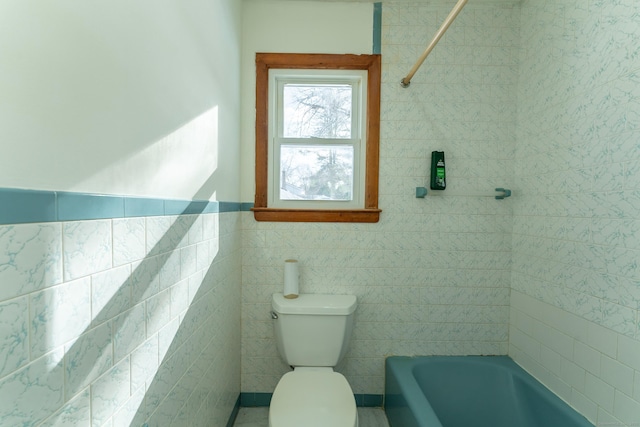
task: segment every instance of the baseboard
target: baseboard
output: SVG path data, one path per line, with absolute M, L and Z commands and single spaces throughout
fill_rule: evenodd
M 240 407 L 269 407 L 273 393 L 248 393 L 244 392 L 240 394 Z M 383 399 L 383 395 L 379 394 L 354 394 L 357 407 L 382 407 Z
M 228 422 L 227 421 L 226 427 L 233 427 L 234 424 L 241 406 L 241 396 L 239 395 L 237 399 L 231 414 L 230 415 Z

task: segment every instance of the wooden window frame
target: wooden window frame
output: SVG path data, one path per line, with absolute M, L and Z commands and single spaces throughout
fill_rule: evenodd
M 325 54 L 257 53 L 256 54 L 256 153 L 255 172 L 256 190 L 253 210 L 256 221 L 295 222 L 339 222 L 372 223 L 378 222 L 381 211 L 378 207 L 380 112 L 381 55 Z M 364 205 L 362 209 L 304 209 L 272 208 L 268 207 L 268 168 L 270 159 L 268 155 L 269 113 L 269 71 L 271 69 L 323 69 L 366 70 L 368 75 L 367 90 L 366 121 L 367 125 L 365 161 L 366 165 L 364 188 Z

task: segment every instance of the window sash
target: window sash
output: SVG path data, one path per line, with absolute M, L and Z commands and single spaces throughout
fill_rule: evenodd
M 310 70 L 272 70 L 271 76 L 273 77 L 270 87 L 272 91 L 275 87 L 278 90 L 272 93 L 275 98 L 272 102 L 276 109 L 277 115 L 276 130 L 275 134 L 279 137 L 284 137 L 284 121 L 285 117 L 284 108 L 284 89 L 286 85 L 304 85 L 322 87 L 322 86 L 343 85 L 351 87 L 351 122 L 350 126 L 351 134 L 351 138 L 359 138 L 364 129 L 361 122 L 362 110 L 362 105 L 366 105 L 366 94 L 362 87 L 366 87 L 366 76 L 352 71 L 346 71 L 351 75 L 344 75 L 345 71 L 339 74 L 336 70 L 323 70 L 326 72 L 318 75 L 318 69 L 313 73 L 301 74 L 301 71 L 312 71 Z M 288 73 L 296 71 L 294 75 Z
M 277 208 L 330 210 L 337 209 L 356 209 L 364 207 L 366 164 L 365 157 L 366 145 L 362 142 L 366 135 L 366 115 L 363 110 L 366 103 L 366 94 L 367 76 L 365 70 L 304 70 L 271 69 L 269 73 L 269 97 L 272 108 L 269 119 L 269 165 L 268 202 L 270 207 Z M 280 190 L 282 183 L 281 168 L 281 149 L 282 145 L 309 145 L 314 146 L 351 145 L 354 151 L 352 185 L 352 200 L 296 200 L 280 198 Z M 324 85 L 347 85 L 351 87 L 351 138 L 284 138 L 284 88 L 287 84 Z
M 271 173 L 271 184 L 269 189 L 271 201 L 271 206 L 299 209 L 348 209 L 360 207 L 364 204 L 364 192 L 363 185 L 364 177 L 363 154 L 360 140 L 333 140 L 327 143 L 325 140 L 311 139 L 298 139 L 294 140 L 277 138 L 274 142 L 274 146 L 272 152 L 272 159 L 270 166 L 274 169 Z M 321 148 L 325 148 L 347 146 L 353 148 L 351 200 L 321 200 L 303 199 L 299 200 L 285 199 L 280 198 L 280 189 L 282 185 L 281 154 L 281 147 L 284 146 L 309 146 Z

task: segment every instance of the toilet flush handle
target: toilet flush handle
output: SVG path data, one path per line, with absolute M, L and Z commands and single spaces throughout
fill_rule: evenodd
M 271 312 L 271 318 L 274 320 L 278 319 L 278 317 L 277 313 L 276 313 L 272 311 Z

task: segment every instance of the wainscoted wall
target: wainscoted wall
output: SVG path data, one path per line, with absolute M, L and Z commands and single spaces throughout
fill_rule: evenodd
M 0 425 L 87 426 L 169 426 L 225 426 L 239 396 L 240 274 L 240 216 L 238 212 L 229 212 L 0 225 Z
M 381 221 L 376 224 L 326 224 L 256 223 L 251 213 L 243 213 L 242 392 L 272 392 L 282 374 L 289 369 L 277 354 L 270 317 L 270 295 L 282 289 L 284 259 L 293 258 L 300 260 L 302 292 L 353 294 L 358 296 L 355 329 L 349 353 L 337 369 L 346 375 L 356 394 L 383 394 L 384 357 L 395 354 L 506 354 L 508 347 L 509 299 L 511 232 L 511 200 L 495 201 L 493 188 L 510 186 L 515 124 L 519 9 L 508 6 L 468 5 L 406 90 L 399 84 L 451 9 L 449 4 L 383 3 L 382 18 L 382 53 L 383 67 L 380 193 Z M 430 157 L 433 150 L 445 150 L 449 180 L 447 193 L 415 199 L 415 187 L 427 185 Z
M 640 54 L 640 5 L 634 0 L 614 1 L 524 1 L 522 5 L 520 66 L 518 100 L 518 140 L 515 158 L 515 189 L 519 197 L 514 198 L 512 308 L 509 352 L 515 359 L 598 425 L 635 426 L 640 423 L 640 279 L 640 118 Z
M 0 142 L 0 339 L 0 426 L 143 426 L 226 426 L 240 394 L 240 178 L 240 85 L 242 25 L 242 0 L 167 2 L 113 0 L 109 2 L 61 0 L 47 5 L 29 0 L 4 2 L 0 16 Z M 233 202 L 230 210 L 217 200 Z

